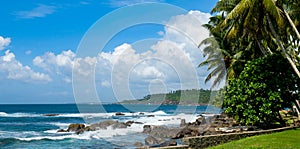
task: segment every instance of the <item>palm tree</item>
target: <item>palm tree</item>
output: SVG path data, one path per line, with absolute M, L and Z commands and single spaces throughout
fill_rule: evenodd
M 230 74 L 230 70 L 235 70 L 234 65 L 235 63 L 246 60 L 252 60 L 259 57 L 266 56 L 275 52 L 281 51 L 287 59 L 294 71 L 300 79 L 300 73 L 295 62 L 299 62 L 300 57 L 298 46 L 295 51 L 288 41 L 291 36 L 296 35 L 300 40 L 300 36 L 296 27 L 300 23 L 298 22 L 300 14 L 299 8 L 300 4 L 299 0 L 222 0 L 217 3 L 211 12 L 217 14 L 211 18 L 209 24 L 204 26 L 210 30 L 211 34 L 216 40 L 220 47 L 216 47 L 216 43 L 209 39 L 203 41 L 201 44 L 211 44 L 204 49 L 204 54 L 208 55 L 207 59 L 198 66 L 209 65 L 208 69 L 212 70 L 206 79 L 206 81 L 210 80 L 212 76 L 216 76 L 213 85 L 217 83 L 224 74 L 221 68 L 225 68 L 228 72 Z M 213 54 L 216 52 L 222 53 L 224 62 L 223 63 L 219 62 L 219 55 Z M 291 14 L 292 18 L 296 18 L 295 24 L 287 13 Z M 299 44 L 299 40 L 293 39 L 294 43 Z M 230 75 L 232 76 L 227 75 L 226 78 L 234 77 L 236 75 Z M 243 63 L 239 63 L 241 67 L 243 67 Z M 299 110 L 299 104 L 295 102 Z M 294 34 L 291 34 L 291 30 L 293 30 Z

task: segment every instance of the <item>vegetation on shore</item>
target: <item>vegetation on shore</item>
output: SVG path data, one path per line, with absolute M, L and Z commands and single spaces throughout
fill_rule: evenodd
M 124 103 L 131 104 L 160 104 L 175 105 L 179 104 L 192 105 L 205 105 L 209 104 L 211 97 L 215 96 L 217 92 L 218 91 L 214 91 L 202 89 L 193 89 L 189 90 L 180 90 L 172 91 L 168 93 L 165 93 L 153 94 L 145 96 L 143 99 L 133 100 L 127 100 L 122 102 L 124 105 Z
M 241 148 L 246 149 L 275 149 L 282 148 L 289 149 L 287 148 L 293 149 L 300 148 L 299 138 L 300 134 L 300 130 L 299 128 L 294 130 L 289 130 L 281 132 L 271 134 L 256 136 L 246 138 L 236 141 L 234 141 L 220 145 L 213 147 L 208 148 L 210 149 L 237 149 Z
M 203 52 L 206 59 L 199 66 L 206 66 L 210 72 L 205 81 L 212 81 L 212 87 L 216 86 L 225 78 L 227 86 L 225 91 L 225 95 L 223 107 L 226 114 L 233 117 L 240 123 L 246 125 L 254 125 L 269 128 L 274 124 L 279 122 L 282 126 L 287 125 L 279 113 L 279 110 L 295 106 L 300 109 L 299 101 L 300 97 L 300 75 L 299 71 L 300 65 L 300 36 L 298 29 L 300 26 L 300 11 L 297 10 L 300 6 L 300 1 L 296 0 L 223 0 L 218 2 L 211 12 L 213 15 L 210 19 L 209 23 L 204 25 L 210 31 L 211 37 L 208 38 L 201 42 L 199 46 L 204 46 Z

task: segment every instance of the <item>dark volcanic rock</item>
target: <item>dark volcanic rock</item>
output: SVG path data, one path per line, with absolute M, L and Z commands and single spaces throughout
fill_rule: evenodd
M 75 132 L 81 130 L 79 129 L 84 129 L 85 127 L 85 125 L 83 124 L 70 124 L 67 130 L 69 132 Z
M 151 125 L 144 125 L 143 128 L 143 133 L 146 133 L 147 134 L 151 132 Z
M 118 122 L 112 125 L 113 130 L 114 129 L 121 128 L 127 128 L 128 124 L 127 126 L 126 123 L 122 122 Z
M 144 125 L 143 129 L 143 133 L 145 133 L 149 135 L 150 136 L 156 137 L 159 138 L 171 138 L 175 136 L 176 136 L 176 134 L 183 128 L 177 128 L 171 127 L 171 128 L 164 126 L 147 125 Z
M 177 142 L 174 140 L 170 140 L 169 144 L 167 145 L 170 146 L 177 146 Z
M 148 136 L 145 140 L 145 144 L 148 145 L 158 145 L 166 142 L 167 141 L 163 138 L 156 137 L 150 136 Z
M 60 129 L 56 132 L 69 132 L 63 129 Z
M 186 122 L 185 119 L 181 119 L 180 127 L 182 127 L 186 126 Z
M 116 112 L 115 115 L 118 116 L 123 116 L 126 115 L 120 112 Z
M 124 124 L 127 124 L 125 125 L 129 127 L 133 124 L 144 124 L 142 122 L 128 121 Z
M 45 114 L 42 116 L 58 116 L 60 114 Z
M 94 130 L 103 129 L 108 129 L 106 128 L 117 123 L 119 122 L 111 120 L 110 120 L 106 120 L 108 121 L 105 121 L 97 123 L 90 125 L 90 128 Z

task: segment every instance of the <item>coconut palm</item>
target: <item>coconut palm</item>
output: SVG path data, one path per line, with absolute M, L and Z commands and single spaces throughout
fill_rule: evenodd
M 296 66 L 299 65 L 299 44 L 300 36 L 297 29 L 299 25 L 299 18 L 300 14 L 299 9 L 300 4 L 299 0 L 224 0 L 220 0 L 212 12 L 218 15 L 212 17 L 211 21 L 216 21 L 207 25 L 206 26 L 218 42 L 219 48 L 213 45 L 212 41 L 205 51 L 215 47 L 214 50 L 222 53 L 224 57 L 224 66 L 216 60 L 217 55 L 213 55 L 214 52 L 205 52 L 209 55 L 207 58 L 200 66 L 204 65 L 208 65 L 211 71 L 206 80 L 212 79 L 213 74 L 217 79 L 213 82 L 218 82 L 219 78 L 224 74 L 219 68 L 225 67 L 228 70 L 235 70 L 234 65 L 237 62 L 242 59 L 247 60 L 252 60 L 259 57 L 266 56 L 275 52 L 281 51 L 284 55 L 292 67 L 294 71 L 300 79 L 300 73 Z M 216 16 L 221 16 L 222 19 L 218 20 Z M 207 40 L 201 43 L 207 43 L 212 40 Z M 297 99 L 295 102 L 299 110 L 299 104 L 297 104 Z M 243 62 L 238 65 L 243 67 Z M 230 78 L 228 74 L 226 78 Z M 218 63 L 221 66 L 217 66 Z

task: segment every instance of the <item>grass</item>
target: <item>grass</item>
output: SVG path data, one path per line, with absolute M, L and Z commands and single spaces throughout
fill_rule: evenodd
M 250 137 L 235 141 L 227 143 L 213 147 L 208 148 L 211 149 L 300 149 L 300 128 L 297 129 L 285 131 L 271 134 L 256 136 Z

